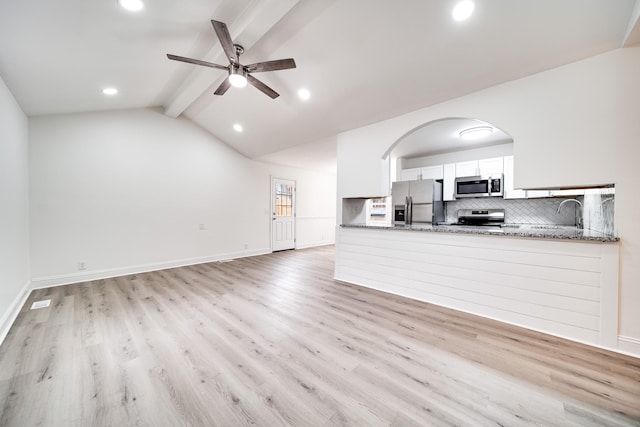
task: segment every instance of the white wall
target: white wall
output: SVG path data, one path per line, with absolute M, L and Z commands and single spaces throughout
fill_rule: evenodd
M 336 176 L 252 161 L 228 147 L 188 120 L 170 118 L 152 109 L 36 117 L 29 119 L 31 197 L 31 268 L 34 287 L 198 262 L 270 252 L 270 176 L 297 180 L 298 186 L 298 216 L 305 218 L 298 225 L 298 247 L 334 243 Z M 78 271 L 78 262 L 85 262 L 86 271 Z
M 620 348 L 640 355 L 640 261 L 640 222 L 637 215 L 640 205 L 637 195 L 638 165 L 640 158 L 640 95 L 640 47 L 616 50 L 572 64 L 497 86 L 388 120 L 340 134 L 338 138 L 338 198 L 365 195 L 386 195 L 380 158 L 395 141 L 409 131 L 427 122 L 445 117 L 463 117 L 476 118 L 494 124 L 514 138 L 515 184 L 518 188 L 565 186 L 569 187 L 616 183 L 616 225 L 620 239 Z
M 0 341 L 1 343 L 22 303 L 23 297 L 29 284 L 29 203 L 28 158 L 28 120 L 0 76 Z

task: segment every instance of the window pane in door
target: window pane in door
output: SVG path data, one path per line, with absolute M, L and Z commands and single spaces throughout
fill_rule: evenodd
M 275 215 L 279 217 L 292 217 L 293 194 L 292 186 L 287 184 L 277 183 L 275 189 Z

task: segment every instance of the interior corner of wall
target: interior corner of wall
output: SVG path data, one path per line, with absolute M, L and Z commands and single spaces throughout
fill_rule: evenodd
M 15 298 L 6 311 L 0 318 L 0 346 L 6 337 L 30 294 L 32 285 L 31 281 L 27 281 Z

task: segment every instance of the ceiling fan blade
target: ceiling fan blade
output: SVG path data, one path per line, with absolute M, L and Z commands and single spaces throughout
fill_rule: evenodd
M 224 80 L 216 90 L 214 93 L 216 95 L 224 95 L 229 88 L 230 88 L 231 84 L 228 77 L 224 79 Z
M 228 67 L 200 60 L 185 57 L 169 54 L 167 54 L 167 57 L 172 60 L 195 64 L 218 69 L 228 70 Z
M 262 82 L 249 74 L 248 73 L 247 78 L 248 82 L 255 87 L 273 99 L 278 98 L 279 94 Z
M 244 66 L 248 72 L 261 72 L 281 70 L 296 68 L 296 65 L 294 59 L 291 58 L 287 59 L 275 60 L 269 61 L 256 63 Z
M 238 63 L 238 58 L 236 54 L 236 50 L 233 44 L 227 25 L 224 23 L 219 21 L 211 20 L 211 22 L 222 47 L 225 53 L 231 62 Z

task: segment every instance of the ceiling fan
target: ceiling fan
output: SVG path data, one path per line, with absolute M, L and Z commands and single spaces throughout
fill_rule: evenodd
M 244 52 L 244 48 L 240 45 L 233 43 L 228 29 L 226 24 L 220 21 L 212 20 L 211 22 L 222 47 L 229 60 L 229 66 L 224 66 L 200 60 L 170 54 L 166 54 L 169 59 L 218 69 L 223 69 L 228 71 L 228 76 L 214 92 L 217 95 L 222 95 L 228 90 L 230 86 L 241 87 L 246 86 L 247 82 L 261 91 L 273 99 L 277 98 L 280 95 L 261 81 L 251 75 L 251 73 L 282 70 L 297 67 L 293 58 L 262 62 L 246 65 L 240 64 L 239 59 L 240 55 Z

